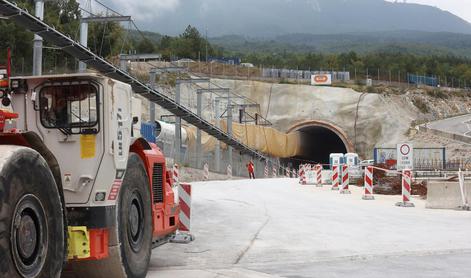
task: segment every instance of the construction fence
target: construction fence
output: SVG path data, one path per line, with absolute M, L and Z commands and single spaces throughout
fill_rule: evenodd
M 420 86 L 441 87 L 455 89 L 471 90 L 471 80 L 460 79 L 448 76 L 442 76 L 432 73 L 408 72 L 405 70 L 396 70 L 381 68 L 359 68 L 347 66 L 329 69 L 295 69 L 268 67 L 262 65 L 251 67 L 236 65 L 231 65 L 216 63 L 193 62 L 185 65 L 192 72 L 202 74 L 211 77 L 265 81 L 280 82 L 284 81 L 293 83 L 310 84 L 311 74 L 332 74 L 332 79 L 333 83 L 355 83 L 361 85 L 392 85 L 400 87 Z

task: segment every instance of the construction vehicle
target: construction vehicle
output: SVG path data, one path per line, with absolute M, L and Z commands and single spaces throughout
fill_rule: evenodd
M 0 70 L 0 162 L 0 277 L 59 277 L 64 267 L 66 272 L 77 277 L 146 277 L 152 249 L 166 242 L 178 230 L 180 205 L 175 204 L 171 175 L 166 169 L 165 158 L 159 148 L 140 137 L 137 126 L 140 120 L 140 111 L 133 111 L 133 92 L 131 86 L 103 75 L 93 73 L 10 78 L 10 62 L 7 66 Z
M 1 83 L 0 96 L 3 107 L 0 115 L 0 277 L 57 277 L 64 267 L 77 277 L 144 277 L 147 272 L 151 249 L 165 242 L 175 233 L 180 222 L 179 215 L 180 207 L 175 203 L 171 185 L 171 174 L 166 171 L 165 159 L 158 147 L 141 138 L 135 130 L 140 120 L 139 111 L 133 111 L 133 93 L 149 100 L 240 152 L 261 160 L 267 159 L 264 155 L 244 144 L 184 106 L 116 66 L 10 1 L 0 0 L 0 15 L 41 36 L 47 41 L 100 73 L 11 78 L 6 74 Z

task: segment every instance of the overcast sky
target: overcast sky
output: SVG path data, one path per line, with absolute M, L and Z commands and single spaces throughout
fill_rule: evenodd
M 415 3 L 424 4 L 437 7 L 443 10 L 446 10 L 452 13 L 461 17 L 471 23 L 471 0 L 408 0 L 407 3 Z M 394 2 L 393 0 L 389 0 L 390 2 Z M 398 1 L 404 1 L 400 0 Z
M 174 10 L 185 3 L 185 0 L 110 0 L 101 0 L 105 3 L 109 4 L 110 6 L 123 13 L 133 15 L 139 14 L 140 21 L 150 21 L 161 14 Z M 443 10 L 446 10 L 461 17 L 471 23 L 471 0 L 407 0 L 408 3 L 414 3 L 425 4 L 437 7 Z M 208 0 L 209 3 L 215 0 Z M 82 2 L 86 0 L 78 0 Z M 387 0 L 391 2 L 395 0 Z M 398 0 L 401 2 L 405 0 Z

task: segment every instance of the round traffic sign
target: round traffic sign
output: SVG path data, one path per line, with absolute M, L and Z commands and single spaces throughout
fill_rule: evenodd
M 409 154 L 411 150 L 409 145 L 408 144 L 404 144 L 400 147 L 400 151 L 402 155 L 407 155 Z

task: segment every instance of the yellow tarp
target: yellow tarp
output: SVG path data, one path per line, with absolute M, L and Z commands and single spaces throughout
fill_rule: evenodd
M 282 158 L 287 158 L 295 156 L 300 153 L 300 136 L 299 132 L 294 132 L 286 134 L 270 127 L 258 126 L 251 124 L 243 124 L 233 123 L 232 130 L 233 135 L 236 139 L 252 148 L 271 156 Z M 202 133 L 202 143 L 204 152 L 209 152 L 214 151 L 216 145 L 217 139 L 203 132 Z M 196 128 L 192 127 L 185 127 L 188 135 L 188 142 L 191 148 L 196 142 Z M 221 121 L 221 129 L 227 132 L 227 125 L 226 121 Z M 221 144 L 223 148 L 227 147 L 223 144 Z

